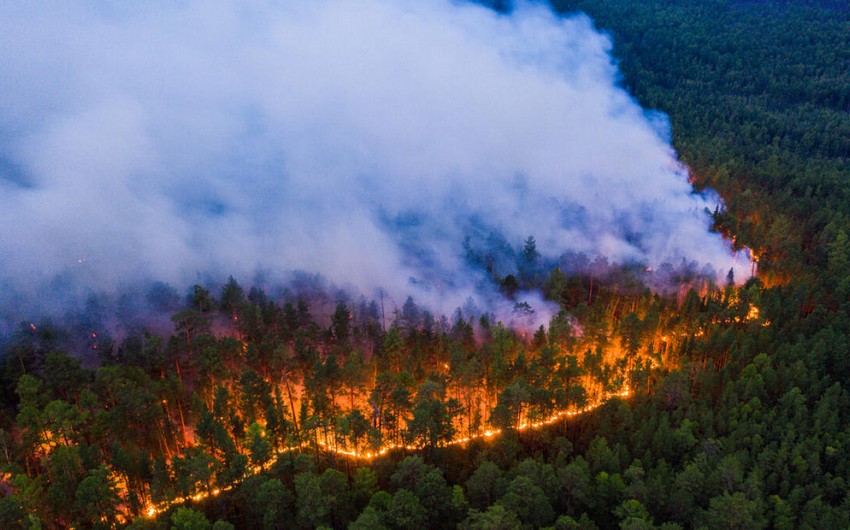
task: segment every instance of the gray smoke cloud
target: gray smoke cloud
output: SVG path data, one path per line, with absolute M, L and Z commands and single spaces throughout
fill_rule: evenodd
M 249 277 L 259 268 L 277 273 L 304 269 L 369 292 L 381 287 L 401 300 L 408 293 L 440 309 L 463 305 L 481 279 L 470 273 L 462 244 L 468 235 L 474 244 L 493 237 L 517 248 L 532 234 L 542 255 L 555 258 L 567 250 L 654 265 L 688 259 L 747 278 L 750 261 L 732 255 L 703 210 L 715 208 L 719 199 L 694 193 L 666 138 L 664 117 L 643 111 L 620 86 L 609 39 L 584 15 L 560 18 L 541 6 L 525 4 L 504 16 L 474 4 L 445 0 L 365 0 L 257 1 L 189 0 L 178 2 L 3 2 L 0 14 L 0 276 L 22 289 L 47 281 L 110 290 L 131 279 L 154 278 L 184 284 L 206 273 Z

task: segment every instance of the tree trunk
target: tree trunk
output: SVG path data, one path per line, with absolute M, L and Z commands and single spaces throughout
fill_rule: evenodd
M 295 426 L 296 431 L 299 431 L 298 421 L 296 413 L 294 406 L 294 401 L 292 395 L 291 388 L 289 382 L 288 374 L 284 374 L 284 382 L 286 389 L 290 406 L 291 412 L 292 412 L 293 422 Z

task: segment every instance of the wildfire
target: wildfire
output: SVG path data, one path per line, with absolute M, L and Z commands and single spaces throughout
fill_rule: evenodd
M 750 304 L 747 317 L 748 320 L 757 320 L 759 317 L 759 308 L 753 304 Z
M 178 497 L 164 502 L 159 505 L 155 505 L 150 503 L 146 506 L 144 512 L 146 517 L 153 518 L 166 511 L 173 506 L 185 503 L 189 501 L 198 502 L 210 497 L 216 497 L 223 491 L 230 491 L 235 485 L 231 485 L 213 489 L 208 492 L 200 492 L 188 497 Z
M 770 321 L 761 317 L 759 308 L 754 304 L 749 304 L 748 312 L 745 320 L 748 322 L 760 322 L 762 327 L 766 327 L 770 325 Z
M 583 408 L 560 411 L 543 420 L 535 422 L 522 422 L 516 428 L 521 431 L 538 429 L 551 425 L 564 418 L 580 415 L 596 409 L 613 397 L 629 397 L 630 389 L 626 387 L 618 393 L 611 393 L 598 401 Z M 385 455 L 391 451 L 401 449 L 413 451 L 422 449 L 422 446 L 395 444 L 385 445 L 374 451 L 359 452 L 332 446 L 323 442 L 318 442 L 319 446 L 332 453 L 362 460 L 369 461 Z M 239 483 L 235 483 L 230 485 L 214 489 L 208 492 L 199 492 L 189 497 L 178 497 L 162 503 L 158 505 L 148 504 L 144 512 L 148 518 L 153 518 L 172 507 L 190 501 L 199 502 L 210 497 L 218 496 L 221 492 L 233 489 Z M 490 439 L 503 433 L 503 429 L 488 429 L 478 434 L 456 438 L 445 443 L 445 446 L 461 445 L 480 438 Z M 275 456 L 263 466 L 256 466 L 252 469 L 253 475 L 259 474 L 262 470 L 271 468 L 280 456 L 286 453 L 305 449 L 307 444 L 299 446 L 292 446 L 278 449 Z

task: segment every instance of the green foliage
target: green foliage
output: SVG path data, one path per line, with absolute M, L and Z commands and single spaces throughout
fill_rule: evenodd
M 270 530 L 281 528 L 285 528 L 291 524 L 290 515 L 294 499 L 292 494 L 283 484 L 279 479 L 271 479 L 264 482 L 257 490 L 255 500 L 255 504 L 258 511 L 262 516 L 262 528 Z
M 388 527 L 397 530 L 415 530 L 424 527 L 427 520 L 427 511 L 415 494 L 405 489 L 399 489 L 393 496 L 387 508 L 385 518 Z
M 27 519 L 25 508 L 21 498 L 16 495 L 9 495 L 0 498 L 0 526 L 11 529 L 16 528 L 23 528 Z
M 725 493 L 710 500 L 709 507 L 698 518 L 698 528 L 737 528 L 760 529 L 766 527 L 767 523 L 760 507 L 757 502 L 747 499 L 743 493 L 739 492 L 733 494 Z
M 193 509 L 184 507 L 179 507 L 171 517 L 171 530 L 209 530 L 211 525 L 203 513 Z
M 477 509 L 482 510 L 491 505 L 502 495 L 506 485 L 504 481 L 502 472 L 496 464 L 488 460 L 483 460 L 472 474 L 465 484 L 469 500 L 472 507 Z
M 389 528 L 385 522 L 385 517 L 384 513 L 380 512 L 372 506 L 367 506 L 358 517 L 357 519 L 348 526 L 349 530 L 387 530 Z
M 500 498 L 498 502 L 510 512 L 516 514 L 520 521 L 535 528 L 539 528 L 545 526 L 553 521 L 556 515 L 544 491 L 527 477 L 519 476 L 509 483 L 505 495 Z
M 245 445 L 248 449 L 251 463 L 256 466 L 261 466 L 268 462 L 271 457 L 272 451 L 272 446 L 268 439 L 265 428 L 260 424 L 255 422 L 250 425 L 246 434 Z
M 483 512 L 473 510 L 468 517 L 459 528 L 463 530 L 518 530 L 522 528 L 522 524 L 516 515 L 500 504 L 495 504 Z
M 295 477 L 295 488 L 297 499 L 297 507 L 296 516 L 299 527 L 308 528 L 314 528 L 318 526 L 328 524 L 330 520 L 330 508 L 324 501 L 319 478 L 311 473 L 301 473 Z
M 79 483 L 75 495 L 75 508 L 80 517 L 79 522 L 84 526 L 98 528 L 109 528 L 116 524 L 116 517 L 118 513 L 117 507 L 120 501 L 115 485 L 109 475 L 109 470 L 102 466 L 93 471 Z
M 850 95 L 849 12 L 834 2 L 557 0 L 559 10 L 585 9 L 611 37 L 627 88 L 647 107 L 669 113 L 673 143 L 698 187 L 711 186 L 723 195 L 725 207 L 712 213 L 717 231 L 758 253 L 758 275 L 742 286 L 714 286 L 714 279 L 668 265 L 654 274 L 671 282 L 653 294 L 641 280 L 653 276 L 597 257 L 567 254 L 549 271 L 530 235 L 515 252 L 506 241 L 492 241 L 507 258 L 508 271 L 467 239 L 465 255 L 514 303 L 519 319 L 531 309 L 517 294 L 538 287 L 562 309 L 547 326 L 523 335 L 466 306 L 451 319 L 428 314 L 410 296 L 399 310 L 384 313 L 387 300 L 353 300 L 342 293 L 316 294 L 317 300 L 244 288 L 231 276 L 221 288 L 218 304 L 201 284 L 193 286 L 184 308 L 173 287 L 158 283 L 148 294 L 151 305 L 173 312 L 174 336 L 134 331 L 93 369 L 68 332 L 52 325 L 23 323 L 4 344 L 0 375 L 0 455 L 9 494 L 0 499 L 0 527 L 115 526 L 120 518 L 135 519 L 132 527 L 208 528 L 220 516 L 213 528 L 631 528 L 847 528 L 850 524 L 850 392 L 850 161 Z M 628 385 L 630 395 L 540 430 L 518 428 L 548 418 L 555 412 L 599 404 Z M 174 507 L 153 524 L 140 517 L 149 502 L 160 508 L 177 496 L 210 496 L 195 505 Z M 400 448 L 367 463 L 331 452 L 335 448 L 362 454 L 390 444 L 425 447 L 421 452 Z M 458 446 L 447 442 L 499 426 L 504 434 Z

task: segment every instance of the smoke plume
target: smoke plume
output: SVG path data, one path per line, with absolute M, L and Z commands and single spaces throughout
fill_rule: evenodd
M 711 265 L 722 277 L 733 266 L 740 280 L 750 272 L 747 259 L 736 260 L 720 237 L 708 229 L 717 198 L 694 193 L 670 146 L 664 117 L 642 110 L 620 86 L 609 39 L 584 15 L 560 18 L 541 6 L 522 5 L 505 15 L 475 4 L 446 0 L 365 0 L 259 1 L 189 0 L 178 2 L 4 2 L 0 9 L 0 268 L 7 307 L 46 284 L 52 293 L 115 289 L 132 280 L 159 279 L 184 285 L 212 275 L 250 278 L 259 270 L 284 277 L 288 270 L 314 271 L 337 283 L 371 293 L 379 287 L 401 301 L 407 295 L 447 311 L 479 295 L 487 273 L 470 263 L 470 256 L 489 255 L 491 272 L 517 274 L 514 257 L 531 234 L 544 261 L 572 251 L 650 266 L 685 259 Z

